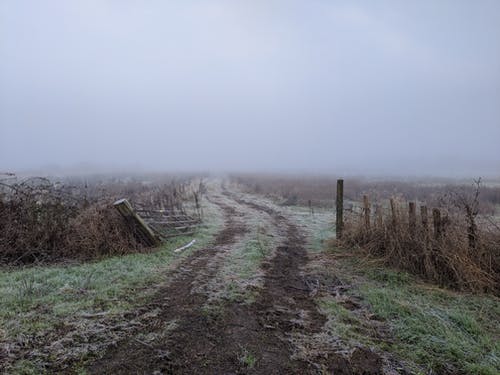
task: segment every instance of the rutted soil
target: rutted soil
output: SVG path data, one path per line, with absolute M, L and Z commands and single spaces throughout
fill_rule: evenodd
M 209 265 L 214 253 L 233 244 L 238 236 L 242 235 L 246 230 L 245 226 L 235 220 L 238 212 L 232 207 L 217 201 L 215 203 L 223 209 L 225 216 L 224 228 L 217 234 L 213 246 L 198 251 L 184 261 L 179 267 L 177 273 L 170 284 L 159 292 L 154 300 L 161 311 L 149 325 L 141 330 L 142 334 L 165 330 L 169 322 L 179 318 L 188 323 L 196 321 L 206 297 L 200 294 L 190 293 L 196 278 L 209 279 L 217 272 L 218 263 Z M 145 374 L 154 372 L 160 363 L 169 361 L 169 352 L 164 349 L 165 342 L 147 343 L 134 337 L 130 337 L 110 349 L 100 360 L 96 362 L 88 369 L 90 373 L 117 374 L 122 373 L 127 374 L 134 373 Z M 149 307 L 153 309 L 155 305 L 154 301 Z
M 290 367 L 285 366 L 276 368 L 272 372 L 272 367 L 254 372 L 260 374 L 319 374 L 328 373 L 341 375 L 346 374 L 380 374 L 381 367 L 380 358 L 369 350 L 362 350 L 366 355 L 366 359 L 360 356 L 352 355 L 348 361 L 346 357 L 332 351 L 324 351 L 321 357 L 315 356 L 300 359 L 291 360 L 295 351 L 290 344 L 294 339 L 294 334 L 312 335 L 321 331 L 326 321 L 325 317 L 319 313 L 316 304 L 311 296 L 315 286 L 310 284 L 309 275 L 302 275 L 301 270 L 309 260 L 305 249 L 306 241 L 304 236 L 297 227 L 285 217 L 270 207 L 253 202 L 234 198 L 237 202 L 265 212 L 271 216 L 276 224 L 286 232 L 286 241 L 277 249 L 277 253 L 270 263 L 264 265 L 266 272 L 264 288 L 257 303 L 253 306 L 253 310 L 259 315 L 259 321 L 263 327 L 274 331 L 275 337 L 279 337 L 282 343 L 288 343 L 287 347 Z M 374 360 L 377 364 L 373 365 Z
M 182 327 L 173 332 L 169 370 L 177 374 L 209 373 L 214 374 L 233 374 L 238 373 L 261 374 L 300 374 L 309 373 L 311 369 L 308 363 L 291 359 L 292 351 L 287 337 L 293 330 L 306 330 L 313 331 L 321 327 L 325 319 L 317 313 L 313 302 L 309 298 L 306 288 L 299 274 L 299 268 L 305 259 L 304 238 L 299 235 L 294 225 L 286 224 L 286 240 L 278 249 L 275 257 L 265 265 L 266 273 L 264 286 L 254 304 L 228 303 L 223 305 L 220 313 L 205 319 L 200 319 L 193 325 Z M 285 223 L 285 218 L 273 212 L 268 212 L 273 215 L 276 226 Z M 252 208 L 264 211 L 267 207 Z
M 231 251 L 231 247 L 247 229 L 238 219 L 238 210 L 219 201 L 215 201 L 225 212 L 225 228 L 218 234 L 214 247 L 196 252 L 182 264 L 172 282 L 158 293 L 156 302 L 160 311 L 142 331 L 142 335 L 153 335 L 154 339 L 146 342 L 134 336 L 119 343 L 89 368 L 91 373 L 162 374 L 301 374 L 318 373 L 320 369 L 337 374 L 365 373 L 362 369 L 373 359 L 366 355 L 352 356 L 353 363 L 334 353 L 325 353 L 324 357 L 308 359 L 294 355 L 293 338 L 296 332 L 308 335 L 320 332 L 326 320 L 319 312 L 310 294 L 311 290 L 306 277 L 301 274 L 301 269 L 308 262 L 305 238 L 296 226 L 272 208 L 247 201 L 235 199 L 227 192 L 227 197 L 254 210 L 266 212 L 279 232 L 283 242 L 276 249 L 275 256 L 262 265 L 265 272 L 263 288 L 258 290 L 258 296 L 253 304 L 227 300 L 207 310 L 208 295 L 196 290 L 194 283 L 206 283 L 217 274 L 220 262 L 210 262 L 216 252 Z M 376 368 L 366 373 L 378 373 Z

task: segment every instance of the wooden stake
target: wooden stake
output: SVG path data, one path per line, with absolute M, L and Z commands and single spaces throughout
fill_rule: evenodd
M 125 219 L 130 226 L 134 228 L 140 239 L 142 241 L 148 246 L 157 246 L 161 243 L 159 240 L 151 229 L 137 213 L 136 213 L 127 199 L 121 199 L 116 201 L 113 205 Z
M 442 232 L 441 213 L 439 209 L 437 208 L 433 208 L 432 212 L 433 216 L 434 236 L 436 240 L 440 239 Z
M 420 205 L 421 220 L 422 226 L 425 233 L 429 232 L 428 231 L 428 213 L 427 206 L 423 205 L 421 207 Z
M 397 226 L 397 219 L 396 204 L 393 198 L 390 199 L 391 214 L 392 220 L 392 224 L 394 228 Z
M 426 205 L 421 205 L 420 208 L 421 219 L 423 236 L 425 241 L 426 246 L 428 246 L 429 240 L 429 235 L 428 216 L 428 210 Z
M 336 236 L 337 240 L 342 238 L 343 223 L 343 184 L 344 180 L 343 179 L 339 179 L 337 180 L 336 203 Z

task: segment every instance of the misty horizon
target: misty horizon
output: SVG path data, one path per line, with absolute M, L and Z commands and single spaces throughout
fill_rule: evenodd
M 57 1 L 4 1 L 0 5 L 0 172 L 47 171 L 104 171 L 123 170 L 152 171 L 267 172 L 358 175 L 473 177 L 500 177 L 500 167 L 500 3 L 494 1 L 352 2 L 303 1 L 235 2 L 221 0 L 173 2 Z

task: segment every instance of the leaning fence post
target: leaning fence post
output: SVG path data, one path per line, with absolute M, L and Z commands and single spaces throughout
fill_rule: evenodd
M 408 213 L 409 217 L 409 231 L 411 236 L 414 237 L 416 232 L 416 207 L 415 202 L 409 202 L 409 209 Z
M 151 246 L 157 246 L 161 243 L 152 230 L 144 221 L 133 209 L 131 205 L 127 199 L 121 199 L 116 201 L 113 205 L 125 219 L 128 223 L 136 229 L 141 239 L 146 245 Z
M 441 236 L 442 232 L 441 229 L 442 225 L 441 220 L 441 213 L 439 209 L 437 208 L 433 208 L 432 212 L 433 214 L 434 236 L 437 241 Z
M 343 179 L 339 179 L 337 180 L 336 203 L 336 236 L 337 240 L 342 238 L 343 223 L 343 184 L 344 180 Z
M 370 229 L 370 207 L 368 197 L 369 196 L 365 195 L 363 197 L 364 213 L 365 229 L 368 230 Z

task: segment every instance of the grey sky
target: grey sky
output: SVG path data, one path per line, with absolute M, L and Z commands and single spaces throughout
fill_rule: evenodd
M 0 0 L 0 169 L 12 170 L 50 165 L 73 166 L 82 163 L 117 167 L 138 166 L 169 170 L 277 170 L 323 172 L 500 175 L 500 1 L 434 1 L 209 1 L 130 1 L 118 0 L 44 1 Z

